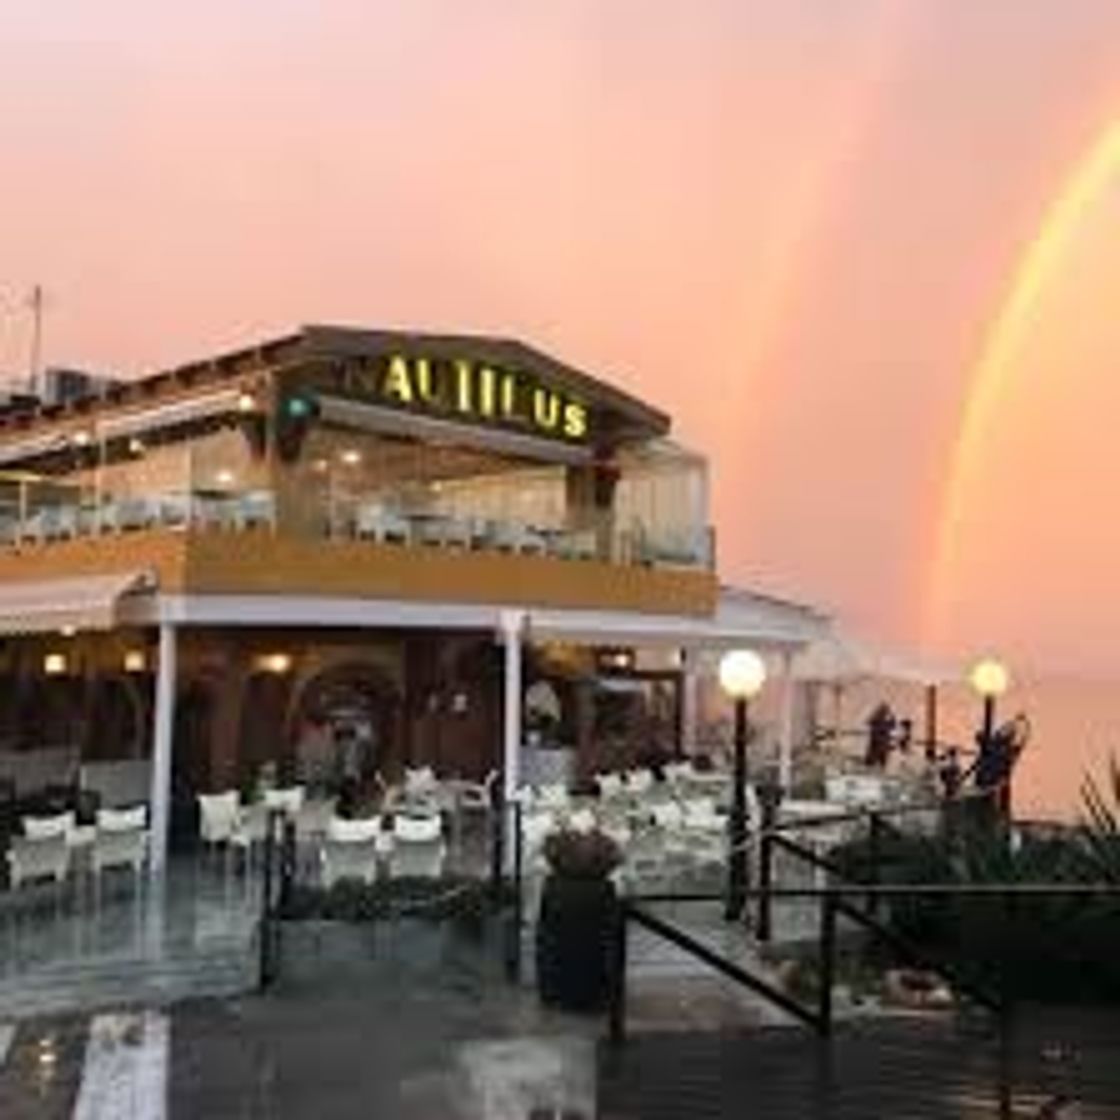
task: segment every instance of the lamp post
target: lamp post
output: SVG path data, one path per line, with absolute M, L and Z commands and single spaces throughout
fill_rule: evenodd
M 1010 683 L 1010 675 L 1005 665 L 994 657 L 987 657 L 975 662 L 969 674 L 969 682 L 976 693 L 981 697 L 983 704 L 983 716 L 979 742 L 981 757 L 977 769 L 978 784 L 985 788 L 988 783 L 987 775 L 993 762 L 991 758 L 996 721 L 996 699 L 1005 693 Z M 1005 792 L 1000 795 L 999 808 L 1009 807 L 1009 799 Z
M 748 717 L 748 702 L 761 691 L 766 678 L 766 667 L 761 657 L 752 650 L 735 650 L 724 655 L 719 667 L 720 685 L 735 705 L 733 795 L 729 827 L 730 850 L 726 907 L 726 916 L 729 921 L 738 919 L 743 913 L 749 877 L 749 856 L 746 849 L 747 833 L 746 804 Z

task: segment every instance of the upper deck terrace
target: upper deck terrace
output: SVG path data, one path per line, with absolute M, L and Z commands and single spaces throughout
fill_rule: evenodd
M 161 589 L 205 593 L 328 594 L 711 614 L 717 589 L 704 460 L 668 442 L 668 419 L 638 401 L 519 344 L 499 340 L 310 328 L 285 340 L 126 385 L 66 407 L 26 409 L 0 419 L 0 581 L 145 568 L 157 573 Z

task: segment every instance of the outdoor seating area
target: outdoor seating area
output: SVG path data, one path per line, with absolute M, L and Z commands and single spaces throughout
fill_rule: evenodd
M 199 795 L 199 838 L 204 852 L 225 853 L 228 868 L 251 871 L 258 860 L 272 814 L 278 814 L 295 829 L 297 867 L 303 880 L 329 887 L 348 878 L 368 884 L 387 878 L 439 878 L 453 861 L 458 870 L 480 876 L 487 870 L 483 849 L 486 838 L 470 822 L 489 812 L 494 773 L 481 783 L 459 778 L 439 779 L 430 767 L 407 768 L 400 783 L 389 784 L 377 775 L 378 795 L 374 804 L 348 807 L 343 815 L 341 798 L 312 795 L 302 786 L 266 789 L 253 804 L 245 804 L 236 790 Z
M 98 494 L 87 488 L 28 478 L 0 487 L 0 547 L 31 548 L 61 541 L 149 530 L 241 532 L 254 529 L 279 530 L 276 493 L 266 488 L 234 489 L 227 484 L 141 493 Z M 490 551 L 578 560 L 602 559 L 599 535 L 593 529 L 566 525 L 564 516 L 538 519 L 472 514 L 469 509 L 445 509 L 429 500 L 410 503 L 396 494 L 374 493 L 325 496 L 318 514 L 318 532 L 327 537 L 415 547 Z M 707 529 L 692 533 L 655 531 L 641 520 L 625 519 L 612 530 L 610 562 L 660 566 L 711 567 L 711 543 Z

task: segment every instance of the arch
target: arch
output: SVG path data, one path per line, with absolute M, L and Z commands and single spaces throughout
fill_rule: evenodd
M 399 750 L 402 699 L 400 690 L 383 664 L 359 657 L 350 657 L 327 666 L 293 687 L 286 716 L 284 738 L 299 769 L 305 772 L 331 770 L 335 763 L 333 738 L 338 735 L 355 735 L 362 743 L 360 764 L 364 778 L 372 777 L 374 769 L 387 768 L 396 760 Z M 329 738 L 309 736 L 305 733 L 308 726 L 328 730 Z

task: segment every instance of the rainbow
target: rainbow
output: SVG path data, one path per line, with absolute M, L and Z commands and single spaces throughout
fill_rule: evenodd
M 1086 215 L 1115 183 L 1120 183 L 1120 121 L 1112 121 L 1100 134 L 1066 179 L 1048 207 L 1037 234 L 1018 260 L 1007 296 L 985 336 L 980 355 L 969 376 L 964 409 L 950 461 L 950 469 L 941 504 L 929 597 L 928 636 L 933 641 L 945 637 L 951 595 L 958 573 L 961 532 L 970 484 L 983 464 L 983 436 L 988 433 L 1015 375 L 1017 359 L 1036 319 L 1036 311 L 1049 282 L 1056 275 Z

